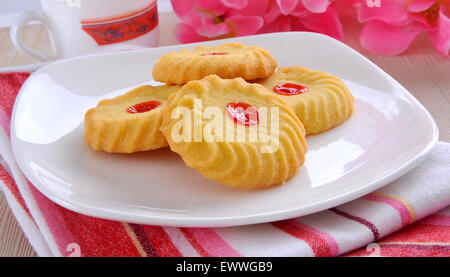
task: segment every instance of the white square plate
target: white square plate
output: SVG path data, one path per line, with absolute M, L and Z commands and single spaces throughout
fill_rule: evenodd
M 390 76 L 364 57 L 340 42 L 319 34 L 299 32 L 271 34 L 201 43 L 208 46 L 230 41 L 260 46 L 268 49 L 282 66 L 298 65 L 329 72 L 343 79 L 355 96 L 355 113 L 347 122 L 325 133 L 307 138 L 308 147 L 307 160 L 296 176 L 282 186 L 263 190 L 245 190 L 226 186 L 206 179 L 194 170 L 185 166 L 181 158 L 167 149 L 128 155 L 94 152 L 85 144 L 83 122 L 85 112 L 101 99 L 110 98 L 131 88 L 150 81 L 153 65 L 161 55 L 182 48 L 193 48 L 196 44 L 149 49 L 137 51 L 87 56 L 56 62 L 34 73 L 26 82 L 17 98 L 13 113 L 11 136 L 14 155 L 26 176 L 47 197 L 66 208 L 91 216 L 137 223 L 178 226 L 225 226 L 251 224 L 285 219 L 317 212 L 352 200 L 377 189 L 399 177 L 418 164 L 436 143 L 438 136 L 437 126 L 428 112 L 415 98 Z

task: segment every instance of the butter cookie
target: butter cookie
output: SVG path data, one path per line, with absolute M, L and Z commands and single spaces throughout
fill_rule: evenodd
M 88 145 L 93 149 L 113 153 L 130 153 L 155 149 L 167 146 L 167 141 L 159 129 L 162 119 L 162 109 L 166 103 L 169 95 L 179 90 L 181 86 L 155 86 L 143 85 L 125 94 L 114 98 L 100 101 L 96 107 L 88 111 L 85 116 L 85 139 Z
M 239 43 L 228 43 L 212 47 L 202 46 L 198 46 L 193 50 L 182 49 L 180 52 L 171 52 L 163 56 L 158 60 L 153 69 L 153 78 L 157 81 L 169 84 L 185 84 L 190 81 L 195 80 L 199 80 L 209 75 L 214 74 L 225 79 L 231 79 L 241 77 L 246 80 L 250 80 L 264 78 L 273 73 L 277 66 L 276 60 L 272 57 L 268 51 L 257 46 L 249 46 Z
M 214 74 L 198 81 L 192 81 L 185 85 L 178 93 L 171 95 L 163 112 L 163 121 L 161 125 L 161 130 L 166 137 L 171 150 L 179 154 L 187 165 L 197 170 L 205 177 L 227 185 L 245 188 L 265 188 L 282 184 L 295 175 L 300 166 L 304 164 L 306 150 L 305 131 L 299 119 L 281 98 L 272 93 L 260 84 L 249 84 L 243 78 L 227 79 L 222 79 Z

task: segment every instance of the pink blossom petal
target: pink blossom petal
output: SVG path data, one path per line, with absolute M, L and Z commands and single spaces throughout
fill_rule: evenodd
M 435 48 L 437 50 L 442 54 L 447 57 L 449 56 L 450 44 L 450 18 L 445 15 L 442 9 L 445 7 L 441 7 L 440 15 L 438 21 L 438 29 L 437 31 L 428 33 L 428 36 L 430 41 Z
M 219 23 L 221 24 L 207 24 L 199 26 L 196 28 L 196 32 L 201 36 L 209 38 L 212 38 L 220 36 L 225 35 L 231 32 L 230 28 L 225 24 L 223 23 Z
M 279 32 L 286 32 L 291 31 L 292 21 L 292 17 L 284 16 L 283 16 L 279 19 L 278 24 Z
M 203 19 L 203 15 L 195 10 L 192 10 L 181 18 L 180 16 L 180 22 L 187 24 L 191 26 L 196 26 L 202 24 Z
M 384 55 L 392 55 L 390 56 L 398 55 L 405 51 L 420 32 L 416 29 L 408 25 L 404 26 L 393 26 L 378 20 L 374 20 L 367 23 L 364 27 L 361 33 L 361 43 L 364 48 L 373 53 Z
M 175 13 L 179 16 L 178 17 L 182 19 L 183 18 L 194 8 L 196 0 L 171 0 L 171 3 Z
M 248 2 L 247 6 L 240 10 L 239 9 L 239 13 L 246 16 L 255 15 L 262 15 L 268 12 L 271 1 L 272 0 L 248 0 Z
M 425 16 L 424 13 L 410 13 L 409 15 L 410 19 L 412 19 L 417 27 L 417 28 L 428 31 L 433 31 L 437 29 L 437 26 L 434 24 L 430 24 L 430 23 Z
M 316 13 L 322 13 L 326 11 L 330 3 L 330 1 L 328 0 L 302 0 L 302 2 L 305 8 L 311 12 Z
M 361 2 L 361 0 L 340 0 L 336 3 L 340 6 L 343 6 L 352 7 Z
M 265 25 L 260 29 L 259 33 L 265 33 L 280 32 L 284 32 L 291 31 L 291 28 L 292 20 L 290 16 L 282 16 L 284 15 L 280 16 L 270 24 Z
M 329 7 L 326 12 L 322 13 L 314 13 L 307 17 L 300 19 L 301 24 L 311 31 L 317 32 L 328 35 L 338 40 L 342 40 L 344 36 L 343 29 L 341 22 L 340 22 L 338 13 L 335 8 Z
M 308 30 L 302 23 L 301 25 L 301 21 L 297 20 L 292 20 L 291 27 L 291 31 L 308 31 Z
M 281 12 L 279 8 L 275 2 L 272 2 L 267 12 L 264 16 L 264 19 L 267 24 L 271 24 L 273 22 L 278 19 L 278 18 L 281 14 Z
M 276 0 L 282 14 L 287 15 L 291 13 L 296 7 L 298 4 L 299 0 Z
M 240 10 L 246 7 L 248 3 L 248 0 L 221 0 L 221 1 L 226 7 L 235 9 Z
M 200 36 L 192 27 L 186 24 L 180 23 L 176 25 L 175 31 L 175 35 L 178 40 L 182 43 L 190 43 L 204 41 L 205 39 L 206 38 Z
M 264 24 L 264 20 L 259 16 L 233 16 L 226 19 L 224 23 L 231 25 L 232 30 L 234 31 L 236 36 L 244 36 L 251 35 L 256 33 L 261 29 Z
M 407 4 L 407 9 L 410 13 L 411 12 L 415 13 L 424 11 L 431 7 L 435 2 L 438 2 L 435 0 L 413 0 Z
M 296 17 L 297 17 L 303 18 L 308 16 L 312 13 L 309 10 L 304 7 L 302 3 L 299 3 L 296 8 L 292 11 L 290 15 Z
M 210 14 L 206 14 L 206 12 L 202 17 L 201 23 L 194 26 L 204 25 L 217 24 L 222 23 L 222 21 L 218 22 L 214 21 L 217 19 Z M 190 25 L 193 26 L 195 25 Z
M 221 1 L 222 0 L 197 0 L 198 2 L 198 7 L 201 9 L 207 10 L 212 12 L 217 15 L 222 15 L 226 12 L 227 8 Z
M 380 0 L 380 7 L 369 7 L 366 3 L 362 3 L 359 10 L 358 17 L 360 22 L 364 22 L 376 19 L 392 24 L 405 24 L 410 22 L 407 11 L 404 7 L 404 0 Z

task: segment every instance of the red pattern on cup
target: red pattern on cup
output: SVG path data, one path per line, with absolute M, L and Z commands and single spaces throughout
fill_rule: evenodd
M 119 16 L 101 19 L 90 19 L 81 21 L 82 29 L 87 33 L 100 45 L 105 45 L 123 42 L 139 37 L 148 33 L 154 29 L 158 24 L 158 15 L 156 1 L 154 1 L 146 8 L 134 12 Z

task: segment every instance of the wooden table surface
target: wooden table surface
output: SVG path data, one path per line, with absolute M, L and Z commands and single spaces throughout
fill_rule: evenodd
M 343 19 L 345 34 L 345 43 L 363 54 L 401 83 L 407 89 L 428 109 L 435 119 L 440 129 L 440 140 L 450 142 L 450 58 L 445 58 L 432 48 L 425 36 L 419 36 L 413 43 L 408 51 L 401 56 L 393 57 L 378 56 L 369 53 L 361 48 L 358 38 L 361 26 L 350 19 Z M 36 256 L 36 254 L 26 239 L 11 212 L 2 193 L 0 193 L 0 256 Z M 9 38 L 9 28 L 0 28 L 0 68 L 5 67 L 25 65 L 38 62 L 34 59 L 21 54 L 16 51 Z M 38 49 L 49 52 L 50 48 L 47 34 L 44 28 L 39 25 L 28 26 L 23 39 L 32 46 Z M 173 30 L 177 22 L 175 15 L 171 13 L 161 13 L 160 18 L 161 35 L 160 40 L 160 46 L 178 44 L 177 40 L 173 36 Z

